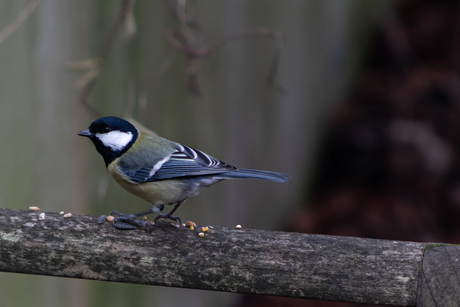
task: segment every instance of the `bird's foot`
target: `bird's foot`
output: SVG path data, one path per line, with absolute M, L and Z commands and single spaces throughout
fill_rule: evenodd
M 138 220 L 137 218 L 141 216 L 145 216 L 145 215 L 162 211 L 164 208 L 164 204 L 157 204 L 152 209 L 132 214 L 123 214 L 116 211 L 112 211 L 112 216 L 117 215 L 118 216 L 113 218 L 112 223 L 117 229 L 128 230 L 137 228 L 139 226 L 149 226 L 150 232 L 153 230 L 151 224 L 144 220 Z M 101 215 L 98 219 L 98 223 L 101 224 L 105 223 L 106 219 L 106 215 Z
M 181 221 L 179 217 L 175 216 L 173 216 L 173 214 L 176 210 L 181 204 L 183 201 L 177 203 L 176 204 L 172 210 L 166 214 L 158 214 L 158 216 L 153 220 L 156 221 L 161 218 L 165 219 L 169 219 L 174 221 L 179 222 L 179 226 L 181 225 Z
M 170 212 L 166 214 L 158 214 L 158 216 L 156 216 L 154 220 L 155 222 L 159 219 L 161 218 L 165 219 L 169 219 L 175 221 L 179 223 L 180 226 L 181 222 L 181 219 L 179 217 L 175 216 L 172 215 L 172 212 Z
M 119 215 L 113 219 L 112 224 L 113 224 L 115 228 L 122 230 L 130 230 L 135 229 L 139 226 L 144 226 L 142 227 L 148 226 L 151 233 L 152 229 L 152 226 L 146 221 L 136 219 L 141 215 L 135 214 L 123 214 L 113 210 L 112 215 Z M 140 214 L 143 215 L 145 214 Z

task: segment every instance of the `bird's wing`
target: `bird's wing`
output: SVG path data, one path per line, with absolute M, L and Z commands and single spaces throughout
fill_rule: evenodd
M 130 169 L 121 167 L 120 170 L 131 180 L 137 182 L 149 182 L 158 180 L 171 179 L 179 177 L 196 176 L 216 174 L 238 170 L 234 167 L 216 159 L 200 151 L 184 145 L 180 145 L 172 154 L 159 161 L 152 165 L 141 167 L 135 169 L 131 168 Z

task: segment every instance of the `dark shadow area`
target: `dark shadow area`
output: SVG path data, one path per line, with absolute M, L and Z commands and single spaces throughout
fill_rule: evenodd
M 350 94 L 336 109 L 331 119 L 320 155 L 313 189 L 303 208 L 294 214 L 288 222 L 287 230 L 297 232 L 427 242 L 460 243 L 460 159 L 460 80 L 459 76 L 460 60 L 460 16 L 458 1 L 402 1 L 397 7 L 395 12 L 389 12 L 376 29 L 365 66 Z M 341 307 L 366 305 L 313 301 L 263 296 L 248 296 L 242 306 L 248 307 L 269 306 L 334 306 Z

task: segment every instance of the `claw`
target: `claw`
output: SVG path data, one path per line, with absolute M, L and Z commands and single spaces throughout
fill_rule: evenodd
M 124 221 L 116 221 L 115 218 L 112 222 L 112 223 L 115 227 L 115 228 L 123 230 L 131 230 L 136 228 L 137 227 Z
M 165 214 L 160 214 L 156 217 L 155 217 L 154 221 L 156 221 L 161 218 L 169 219 L 177 222 L 180 224 L 181 224 L 181 220 L 180 218 L 169 213 Z
M 115 228 L 122 230 L 131 230 L 137 228 L 137 226 L 148 226 L 151 232 L 153 227 L 147 222 L 142 220 L 138 220 L 137 218 L 148 214 L 155 213 L 163 209 L 164 205 L 157 205 L 151 209 L 133 214 L 124 214 L 117 211 L 113 211 L 111 215 L 114 216 L 118 216 L 113 219 L 112 223 Z M 102 222 L 102 216 L 97 220 Z
M 113 224 L 115 228 L 122 230 L 129 230 L 136 229 L 138 225 L 139 226 L 148 226 L 151 233 L 152 229 L 152 227 L 148 222 L 141 220 L 137 220 L 135 215 L 125 215 L 121 214 L 119 217 L 115 217 L 111 224 Z
M 107 218 L 106 215 L 101 215 L 98 219 L 98 224 L 102 224 L 105 223 Z
M 181 205 L 182 202 L 178 202 L 180 203 L 176 203 L 176 204 L 172 210 L 166 214 L 158 214 L 158 216 L 153 220 L 156 221 L 161 218 L 164 218 L 179 222 L 179 226 L 181 223 L 181 221 L 179 217 L 175 216 L 173 216 L 173 214 L 177 208 Z M 162 207 L 160 211 L 162 211 L 164 207 L 165 206 L 161 205 Z M 159 204 L 158 207 L 159 209 Z
M 111 214 L 113 216 L 118 216 L 113 219 L 112 223 L 115 228 L 122 230 L 131 230 L 136 228 L 139 226 L 148 226 L 151 233 L 152 227 L 148 222 L 141 220 L 137 220 L 138 217 L 153 213 L 161 212 L 164 208 L 164 204 L 156 204 L 152 209 L 140 212 L 133 214 L 124 214 L 114 210 Z M 169 213 L 165 214 L 160 214 L 153 220 L 155 221 L 161 218 L 165 218 L 176 221 L 180 224 L 181 222 L 180 218 L 172 215 L 177 208 L 181 203 L 178 203 Z M 101 224 L 105 222 L 106 217 L 103 215 L 98 218 L 98 223 Z

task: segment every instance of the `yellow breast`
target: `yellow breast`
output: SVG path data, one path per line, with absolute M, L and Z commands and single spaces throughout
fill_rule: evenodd
M 154 204 L 162 204 L 167 205 L 176 203 L 185 200 L 187 197 L 198 194 L 199 187 L 194 188 L 187 179 L 164 180 L 151 182 L 139 183 L 131 181 L 121 173 L 115 159 L 107 168 L 109 173 L 117 183 L 129 192 L 145 200 Z

